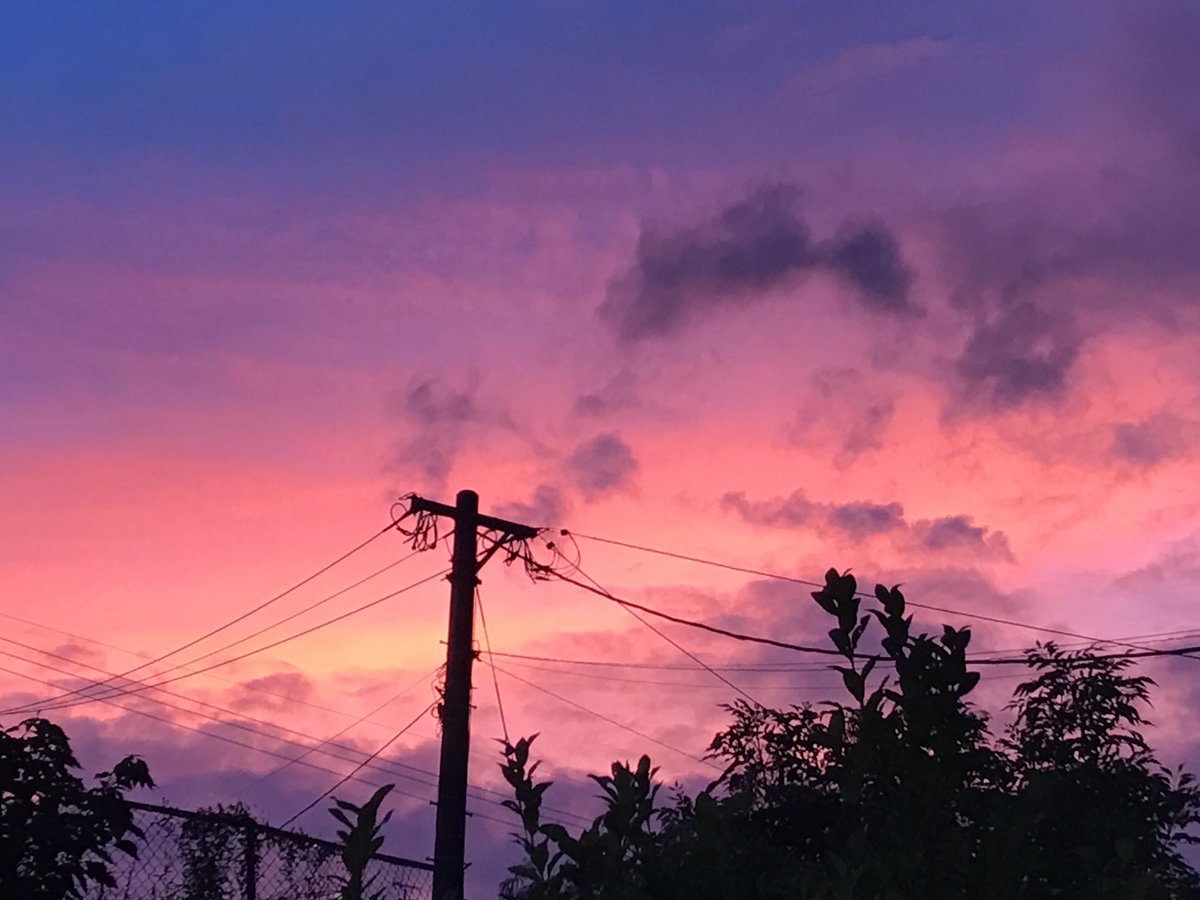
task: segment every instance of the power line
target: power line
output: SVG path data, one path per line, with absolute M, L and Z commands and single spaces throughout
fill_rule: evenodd
M 510 664 L 547 673 L 589 679 L 606 683 L 643 685 L 650 686 L 684 688 L 693 690 L 698 689 L 723 689 L 723 684 L 630 678 L 566 669 L 560 669 L 517 661 Z M 831 681 L 826 684 L 754 685 L 755 690 L 775 690 L 818 691 L 835 689 L 841 681 Z M 699 673 L 706 670 L 698 667 L 688 667 L 685 671 Z M 778 671 L 772 674 L 790 674 L 786 671 Z M 490 654 L 496 656 L 501 654 Z
M 99 699 L 99 701 L 129 713 L 174 727 L 193 732 L 202 736 L 267 755 L 287 760 L 285 755 L 268 749 L 243 742 L 228 736 L 209 731 L 148 712 L 123 705 L 107 699 Z M 58 687 L 53 682 L 1 666 L 0 672 L 42 684 L 49 687 Z M 309 762 L 300 762 L 301 766 L 334 775 L 341 774 L 336 770 Z M 431 802 L 428 798 L 397 787 L 394 793 L 427 803 Z M 510 825 L 511 822 L 476 812 L 472 816 L 504 825 Z M 382 785 L 378 782 L 367 779 L 358 773 L 353 779 L 369 786 L 378 788 Z M 503 805 L 483 798 L 472 798 L 497 805 Z
M 555 657 L 499 651 L 491 651 L 489 655 L 502 658 L 569 665 L 615 668 L 660 670 L 667 671 L 701 671 L 700 667 L 675 664 L 628 662 L 613 660 L 593 660 Z M 763 664 L 748 665 L 722 665 L 713 667 L 722 671 L 761 672 L 828 671 L 828 666 L 807 663 L 799 664 Z
M 623 607 L 635 609 L 656 617 L 682 625 L 737 640 L 767 645 L 794 651 L 821 655 L 841 657 L 841 652 L 836 649 L 804 645 L 741 633 L 700 622 L 675 616 L 650 607 L 620 598 L 604 589 L 600 589 L 558 572 L 552 572 L 553 575 L 561 580 L 609 600 Z
M 284 763 L 275 770 L 260 777 L 258 780 L 263 780 L 292 764 L 300 761 L 313 752 L 320 751 L 337 759 L 345 759 L 345 757 L 322 750 L 322 747 L 327 744 L 335 748 L 346 750 L 356 753 L 361 752 L 354 748 L 333 743 L 335 739 L 349 729 L 352 725 L 347 727 L 337 734 L 330 738 L 322 741 L 311 735 L 306 734 L 297 730 L 280 726 L 275 723 L 240 714 L 226 708 L 204 701 L 178 694 L 164 689 L 157 688 L 163 693 L 226 713 L 228 715 L 248 721 L 253 722 L 277 729 L 291 732 L 314 742 L 312 745 L 306 746 L 296 744 L 296 742 L 276 736 L 269 736 L 286 743 L 293 744 L 302 748 L 303 752 L 297 757 L 280 757 L 284 759 Z M 667 748 L 679 753 L 685 753 L 685 752 L 664 743 L 648 735 L 644 734 L 592 710 L 566 698 L 560 697 L 553 692 L 543 688 L 517 676 L 512 676 L 521 681 L 547 693 L 562 701 L 578 707 L 604 719 L 618 726 L 630 730 L 637 735 L 656 742 Z M 235 722 L 231 723 L 212 716 L 206 716 L 193 710 L 187 709 L 176 704 L 165 703 L 154 698 L 146 697 L 148 699 L 165 706 L 195 715 L 210 719 L 210 720 L 248 731 L 253 734 L 263 736 L 267 736 L 256 730 L 242 726 Z M 87 663 L 80 663 L 62 655 L 49 651 L 43 650 L 34 646 L 0 636 L 0 640 L 6 641 L 46 655 L 61 659 L 75 665 L 83 665 L 90 669 L 104 673 L 104 671 L 98 667 Z M 19 656 L 0 651 L 0 654 L 7 655 L 25 662 L 51 669 L 66 674 L 73 674 L 65 670 Z M 551 807 L 547 807 L 548 811 L 555 812 L 562 816 L 583 819 L 565 810 L 556 810 Z M 405 768 L 410 768 L 428 775 L 432 777 L 436 777 L 434 773 L 414 767 L 405 765 Z M 483 790 L 492 793 L 499 793 L 476 786 L 472 786 L 477 790 Z M 489 646 L 486 652 L 490 655 L 495 655 Z M 493 677 L 495 677 L 497 668 L 493 667 Z M 367 714 L 368 716 L 378 711 L 378 708 Z M 412 778 L 412 776 L 406 776 L 401 773 L 394 773 L 405 777 Z M 393 702 L 397 698 L 393 697 L 387 703 Z M 479 798 L 492 803 L 497 802 Z M 406 726 L 406 730 L 411 727 L 411 722 L 410 725 Z M 490 640 L 485 637 L 489 644 L 490 646 Z M 402 692 L 406 693 L 411 687 Z M 418 782 L 424 784 L 428 784 L 428 782 Z M 505 672 L 505 674 L 513 675 L 511 673 Z M 423 677 L 421 681 L 426 680 Z M 153 685 L 147 686 L 153 688 Z M 697 757 L 689 757 L 694 759 Z
M 276 595 L 203 634 L 161 655 L 121 673 L 113 678 L 122 678 L 156 664 L 213 636 L 244 620 L 250 616 L 272 605 L 310 582 L 368 546 L 396 525 L 396 521 L 392 521 L 382 529 L 335 559 Z M 51 708 L 46 705 L 62 699 L 69 695 L 62 695 L 43 700 L 41 705 Z M 103 687 L 106 681 L 96 687 Z
M 217 710 L 231 716 L 258 723 L 280 730 L 287 731 L 313 741 L 319 741 L 316 737 L 299 731 L 281 726 L 276 723 L 247 716 L 224 707 L 168 690 L 164 688 L 157 688 L 162 693 Z M 227 679 L 219 679 L 224 682 L 272 697 L 276 697 L 300 705 L 347 718 L 354 718 L 352 714 L 335 708 L 309 702 L 280 693 L 266 690 L 253 685 L 243 684 Z M 8 618 L 72 638 L 92 643 L 135 656 L 134 651 L 69 632 L 16 616 L 0 613 L 0 617 Z M 73 665 L 82 665 L 93 670 L 115 678 L 115 674 L 88 663 L 83 663 L 72 658 L 9 638 L 0 636 L 0 641 L 5 641 L 63 661 Z M 373 721 L 368 717 L 388 704 L 385 703 L 367 716 L 356 718 L 352 724 L 331 738 L 318 743 L 327 744 L 336 748 L 359 754 L 357 748 L 348 745 L 332 743 L 336 738 L 354 726 L 366 722 L 382 727 L 395 728 L 396 726 Z M 144 696 L 140 698 L 204 718 L 219 724 L 228 724 L 225 720 L 212 716 L 206 716 L 200 713 L 170 704 L 166 704 L 154 698 Z M 19 660 L 77 678 L 82 677 L 71 672 L 13 654 L 5 654 Z M 586 825 L 590 820 L 566 810 L 544 804 L 544 809 L 561 817 L 575 818 Z M 405 763 L 394 762 L 393 765 L 408 769 L 436 779 L 437 773 Z M 307 746 L 272 735 L 277 740 L 282 740 L 286 743 L 290 743 L 303 750 L 302 757 L 307 755 L 317 749 L 311 745 Z M 502 796 L 507 796 L 502 792 L 472 783 L 471 788 L 476 791 Z M 282 765 L 266 775 L 260 777 L 257 781 L 266 779 L 297 760 L 289 756 Z M 493 756 L 477 751 L 472 751 L 477 755 L 491 760 Z M 56 688 L 62 687 L 52 682 L 38 681 Z M 475 798 L 490 803 L 497 803 L 486 798 Z M 400 695 L 395 695 L 388 703 L 394 702 Z M 345 757 L 327 754 L 337 759 L 345 759 Z M 404 777 L 412 778 L 401 773 L 392 773 Z M 137 683 L 137 679 L 128 679 Z M 428 735 L 421 735 L 427 739 Z
M 414 551 L 382 567 L 355 582 L 304 607 L 274 622 L 238 639 L 206 652 L 183 663 L 179 663 L 155 673 L 153 677 L 158 678 L 195 664 L 230 649 L 243 644 L 307 613 L 326 604 L 416 556 L 420 551 Z
M 277 775 L 295 763 L 302 760 L 312 753 L 319 751 L 324 747 L 330 745 L 336 746 L 335 741 L 363 722 L 368 721 L 371 716 L 376 714 L 403 697 L 421 684 L 428 682 L 437 672 L 440 666 L 435 668 L 425 675 L 362 716 L 325 739 L 304 750 L 300 755 L 283 763 L 274 769 L 258 777 L 253 783 L 255 784 L 273 777 Z
M 705 667 L 675 664 L 634 661 L 586 659 L 559 657 L 492 650 L 489 655 L 499 658 L 513 660 L 528 668 L 542 668 L 529 663 L 545 663 L 572 666 L 659 671 L 702 672 Z M 829 665 L 818 663 L 757 662 L 746 664 L 719 664 L 711 666 L 719 671 L 762 674 L 813 673 L 831 671 Z M 1199 632 L 1195 629 L 1178 629 L 1170 631 L 1131 636 L 1126 640 L 1142 640 L 1155 639 L 1159 641 L 1178 640 L 1195 638 Z M 1009 657 L 1023 652 L 1022 648 L 978 651 L 991 656 Z M 1085 646 L 1094 642 L 1061 643 L 1063 649 Z M 977 654 L 972 657 L 972 663 L 978 658 Z M 553 669 L 541 669 L 545 671 L 562 671 Z
M 258 718 L 203 700 L 151 685 L 145 686 L 168 696 L 214 710 L 239 720 L 265 726 L 271 729 L 296 735 L 314 743 L 307 745 L 279 735 L 267 734 L 224 719 L 145 695 L 139 698 L 220 724 L 239 729 L 288 744 L 304 751 L 299 758 L 286 756 L 282 766 L 255 781 L 261 781 L 311 753 L 318 751 L 341 761 L 356 761 L 330 752 L 323 747 L 328 746 L 357 755 L 363 752 L 350 745 L 335 743 L 336 738 L 427 680 L 436 673 L 439 666 L 371 712 L 360 718 L 331 738 L 320 739 L 310 734 L 271 721 Z M 80 666 L 113 678 L 113 673 L 92 664 L 76 660 L 64 655 L 0 635 L 0 640 L 61 661 L 73 666 Z M 0 654 L 72 677 L 98 683 L 95 679 L 89 679 L 72 671 L 5 651 L 0 650 Z M 410 770 L 434 779 L 436 784 L 437 773 L 410 764 L 393 761 L 390 765 Z M 591 821 L 570 811 L 544 804 L 543 808 L 561 817 L 575 818 L 584 823 Z M 506 793 L 471 783 L 471 790 L 504 797 Z M 432 784 L 401 772 L 386 770 L 391 774 L 417 781 L 422 784 Z M 501 806 L 497 801 L 482 797 L 471 798 Z M 321 710 L 337 712 L 331 708 L 317 706 Z M 284 695 L 274 694 L 289 700 L 293 699 Z M 56 687 L 50 682 L 41 682 Z M 126 679 L 138 683 L 136 679 Z
M 393 744 L 410 728 L 416 724 L 438 704 L 438 698 L 436 698 L 405 726 L 396 732 L 365 759 L 328 789 L 323 792 L 307 805 L 284 822 L 278 827 L 285 828 L 314 807 L 323 799 L 350 780 Z
M 203 736 L 267 755 L 283 759 L 289 759 L 285 754 L 238 740 L 234 738 L 158 715 L 107 699 L 99 698 L 98 701 L 114 707 L 128 713 L 196 733 Z M 0 672 L 52 687 L 57 687 L 53 682 L 22 672 L 5 667 L 0 667 Z M 309 762 L 300 762 L 303 767 L 334 774 L 340 774 L 335 770 Z M 424 801 L 429 798 L 403 791 L 397 791 L 403 795 Z M 219 720 L 192 711 L 192 714 L 215 721 Z M 358 777 L 357 780 L 375 786 L 379 784 Z M 7 656 L 23 659 L 15 654 L 2 653 Z M 23 660 L 38 665 L 42 664 L 27 660 Z M 286 739 L 276 739 L 282 741 L 286 743 Z
M 561 702 L 580 710 L 641 738 L 647 740 L 675 753 L 719 771 L 720 769 L 707 760 L 676 747 L 624 723 L 596 711 L 584 705 L 554 692 L 490 662 L 481 660 L 484 664 L 494 668 L 506 676 L 544 693 Z
M 417 550 L 403 557 L 390 563 L 350 585 L 323 598 L 277 621 L 249 634 L 181 663 L 176 664 L 155 673 L 149 677 L 158 678 L 189 667 L 199 662 L 244 643 L 327 603 L 417 555 Z M 159 657 L 99 683 L 95 686 L 102 688 L 114 680 L 119 679 L 149 666 L 166 657 Z M 47 705 L 35 706 L 31 704 L 26 709 L 49 709 L 61 708 L 56 705 Z M 86 692 L 93 688 L 89 687 L 80 692 L 82 697 L 91 696 Z M 65 705 L 75 705 L 73 702 Z
M 356 718 L 354 714 L 341 709 L 316 703 L 264 688 L 260 685 L 242 682 L 205 672 L 208 678 L 265 696 L 281 699 L 297 705 L 335 715 L 341 718 L 354 720 L 354 725 L 366 723 L 393 731 L 397 726 L 389 723 L 376 721 L 369 718 Z M 150 655 L 44 624 L 36 621 L 1 612 L 0 618 L 5 618 L 81 641 L 129 655 L 150 659 Z M 44 653 L 48 651 L 38 650 Z
M 621 603 L 621 608 L 649 630 L 684 654 L 720 681 L 744 697 L 757 707 L 764 708 L 763 704 L 741 687 L 709 665 L 674 639 L 657 628 L 628 606 Z M 613 599 L 611 593 L 595 579 L 583 570 L 577 563 L 572 563 L 573 568 L 594 585 L 601 595 Z
M 247 658 L 317 631 L 371 608 L 446 574 L 450 570 L 444 569 L 334 617 L 257 648 L 199 669 L 193 670 L 152 683 L 144 683 L 133 689 L 118 689 L 106 694 L 85 695 L 79 700 L 37 707 L 26 706 L 0 711 L 0 715 L 20 713 L 30 711 L 49 711 L 77 706 L 96 700 L 139 693 L 144 690 L 177 682 Z M 83 694 L 78 689 L 67 694 Z
M 801 652 L 842 657 L 841 653 L 833 649 L 796 644 L 728 630 L 697 621 L 671 615 L 661 611 L 617 597 L 609 592 L 592 586 L 556 571 L 547 570 L 548 574 L 623 606 L 631 607 L 672 622 L 737 640 Z M 1200 651 L 1200 645 L 1177 648 L 1145 648 L 1110 654 L 1095 654 L 1092 659 L 1135 659 L 1165 656 L 1185 656 Z M 1026 656 L 1008 658 L 977 658 L 971 661 L 971 665 L 1027 665 Z M 890 664 L 890 660 L 881 657 L 880 664 Z M 872 654 L 859 654 L 863 658 L 869 658 Z
M 759 569 L 737 565 L 614 539 L 584 534 L 562 529 L 562 533 L 569 536 L 709 566 L 817 588 L 824 588 L 825 584 Z M 1141 645 L 1113 639 L 1105 639 L 1063 629 L 1059 629 L 967 611 L 914 602 L 906 598 L 906 606 L 949 615 L 956 615 L 996 624 L 1064 637 L 1068 637 L 1092 643 L 1107 643 L 1142 651 L 1149 649 Z M 858 590 L 857 596 L 868 598 L 873 595 Z M 1195 659 L 1186 652 L 1175 654 Z
M 169 696 L 212 709 L 231 717 L 233 721 L 161 699 L 147 696 L 140 698 L 161 706 L 260 737 L 264 737 L 296 748 L 309 751 L 319 749 L 319 739 L 296 729 L 234 711 L 209 702 L 187 697 L 167 691 L 161 691 Z M 62 668 L 0 649 L 0 655 L 74 677 L 83 677 Z M 322 753 L 334 759 L 349 762 L 357 762 L 357 757 L 362 751 L 347 745 L 329 743 L 329 746 L 355 754 L 353 759 L 321 748 Z M 263 732 L 245 723 L 254 723 L 278 731 L 293 734 L 313 742 L 309 746 L 282 735 Z M 388 770 L 388 774 L 416 781 L 429 787 L 434 784 L 403 773 Z M 434 778 L 434 773 L 403 764 L 396 764 Z M 101 701 L 131 712 L 139 712 L 135 709 L 106 701 Z M 275 753 L 279 757 L 290 763 L 299 762 L 299 759 Z M 47 651 L 37 651 L 47 655 L 58 656 Z
M 413 551 L 407 555 L 384 566 L 350 585 L 247 635 L 197 656 L 154 673 L 151 677 L 158 678 L 189 667 L 220 653 L 245 643 L 341 596 L 416 556 L 419 551 Z M 117 679 L 125 677 L 126 673 L 113 675 L 110 679 L 100 682 L 95 686 L 102 687 Z M 128 671 L 133 672 L 152 664 L 155 659 Z M 90 686 L 82 690 L 81 696 L 91 696 L 85 692 L 93 688 Z M 55 706 L 46 706 L 38 708 L 50 709 L 59 708 Z
M 502 731 L 506 748 L 511 744 L 510 737 L 507 727 L 497 672 L 494 667 L 490 667 L 494 686 L 498 712 L 502 727 Z M 477 585 L 475 590 L 476 604 L 485 640 L 485 644 L 488 654 L 491 655 L 491 645 L 480 591 Z
M 222 706 L 162 689 L 157 689 L 162 693 L 223 713 L 239 721 L 231 721 L 146 695 L 141 699 L 221 725 L 238 729 L 259 737 L 264 737 L 306 751 L 297 758 L 191 726 L 104 698 L 96 698 L 101 702 L 133 714 L 143 716 L 284 760 L 284 767 L 295 764 L 336 775 L 336 770 L 303 761 L 303 757 L 316 750 L 336 760 L 358 763 L 357 756 L 363 752 L 349 745 L 333 743 L 332 739 L 322 741 L 314 736 L 298 730 L 231 710 Z M 396 761 L 376 763 L 371 768 L 394 777 L 404 778 L 425 786 L 435 787 L 437 774 L 428 770 Z M 43 668 L 80 678 L 85 677 L 55 666 L 0 649 L 0 655 Z M 4 638 L 0 638 L 43 654 L 104 673 L 104 669 L 85 663 L 80 663 L 56 653 Z M 315 743 L 307 745 L 281 735 L 269 734 L 248 726 L 246 722 L 262 725 L 275 730 L 296 735 Z M 22 678 L 57 688 L 54 683 L 31 675 L 0 667 L 0 671 Z M 562 809 L 546 806 L 546 810 L 560 816 L 587 822 L 586 818 Z M 505 797 L 502 792 L 472 784 L 471 790 Z M 473 800 L 503 807 L 499 801 L 472 795 Z M 324 749 L 323 744 L 355 755 L 354 759 Z M 431 783 L 396 769 L 410 770 L 433 779 Z M 423 800 L 427 798 L 401 791 L 399 793 Z
M 721 685 L 709 683 L 686 682 L 628 678 L 562 669 L 557 669 L 529 663 L 513 662 L 512 665 L 547 673 L 589 679 L 606 683 L 626 684 L 678 688 L 693 690 L 721 689 Z M 755 691 L 827 692 L 841 690 L 841 677 L 826 684 L 807 683 L 803 684 L 784 684 L 780 685 L 762 684 L 752 685 Z M 992 675 L 990 681 L 1012 678 L 1028 677 L 1022 672 L 1010 675 Z M 789 675 L 788 670 L 775 670 L 764 674 Z M 699 667 L 689 667 L 683 670 L 698 673 L 705 670 Z M 831 667 L 823 666 L 821 670 L 833 674 Z

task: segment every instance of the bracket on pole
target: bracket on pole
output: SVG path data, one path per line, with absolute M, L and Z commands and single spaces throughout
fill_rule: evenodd
M 506 536 L 518 540 L 527 540 L 536 537 L 541 529 L 493 516 L 476 513 L 475 518 L 477 526 L 490 530 L 504 532 Z M 410 501 L 409 514 L 424 512 L 457 520 L 458 508 L 412 494 Z

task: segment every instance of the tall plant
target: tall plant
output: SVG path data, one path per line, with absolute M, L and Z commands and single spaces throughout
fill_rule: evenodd
M 329 809 L 330 814 L 345 827 L 336 832 L 342 844 L 341 857 L 347 872 L 347 877 L 341 889 L 341 900 L 377 900 L 379 895 L 369 895 L 365 892 L 372 884 L 374 877 L 367 878 L 365 874 L 368 863 L 381 847 L 384 839 L 380 833 L 382 828 L 391 818 L 390 811 L 380 819 L 379 810 L 383 801 L 394 785 L 381 786 L 362 806 L 334 798 L 334 806 Z

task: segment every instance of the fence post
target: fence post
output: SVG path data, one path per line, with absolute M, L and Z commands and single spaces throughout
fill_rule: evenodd
M 259 855 L 258 848 L 258 831 L 256 822 L 251 818 L 246 818 L 244 825 L 243 872 L 243 887 L 245 900 L 257 900 L 257 888 Z

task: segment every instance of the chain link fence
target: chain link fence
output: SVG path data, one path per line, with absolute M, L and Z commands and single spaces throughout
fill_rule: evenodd
M 138 857 L 134 859 L 117 852 L 112 855 L 116 888 L 92 887 L 85 900 L 337 900 L 345 874 L 338 844 L 298 833 L 267 827 L 247 816 L 218 812 L 196 812 L 142 803 L 131 803 L 144 837 L 138 841 Z M 368 893 L 384 900 L 431 900 L 433 865 L 384 854 L 376 854 L 365 873 L 371 881 Z

